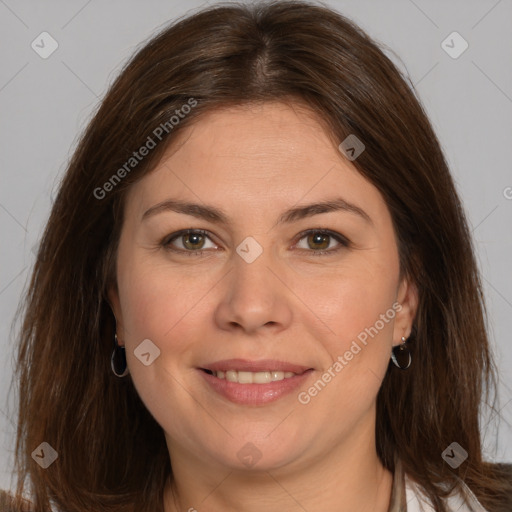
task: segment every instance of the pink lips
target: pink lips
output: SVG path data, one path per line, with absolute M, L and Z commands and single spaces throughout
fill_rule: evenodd
M 274 360 L 268 360 L 252 361 L 240 359 L 229 359 L 205 365 L 197 369 L 213 391 L 234 403 L 248 405 L 263 405 L 277 400 L 293 391 L 303 384 L 314 370 L 305 366 Z M 297 375 L 279 381 L 275 381 L 263 384 L 242 384 L 221 379 L 205 371 L 223 371 L 234 370 L 255 372 L 272 370 L 297 373 Z

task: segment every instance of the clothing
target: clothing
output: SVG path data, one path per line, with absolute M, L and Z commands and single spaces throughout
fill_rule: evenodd
M 409 478 L 404 472 L 402 467 L 401 460 L 396 461 L 390 505 L 388 512 L 434 512 L 434 509 L 430 501 L 423 492 L 419 485 Z M 445 500 L 447 508 L 450 512 L 488 512 L 480 503 L 466 484 L 462 482 L 463 489 L 468 497 L 469 505 L 464 502 L 461 493 L 451 494 Z
M 390 504 L 388 512 L 435 512 L 429 501 L 421 491 L 418 485 L 413 482 L 404 472 L 400 460 L 395 463 L 395 470 L 394 474 Z M 469 498 L 470 506 L 463 503 L 462 497 L 458 494 L 449 496 L 446 502 L 449 512 L 488 512 L 482 506 L 468 487 L 462 482 L 463 487 Z M 15 512 L 11 504 L 10 495 L 0 489 L 0 512 Z M 511 474 L 512 476 L 512 465 L 510 465 Z

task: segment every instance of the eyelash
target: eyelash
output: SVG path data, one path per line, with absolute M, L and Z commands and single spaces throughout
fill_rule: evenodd
M 330 236 L 330 237 L 335 239 L 340 245 L 338 248 L 318 251 L 302 249 L 312 253 L 315 256 L 333 255 L 343 249 L 349 247 L 350 243 L 348 239 L 341 234 L 325 229 L 318 228 L 304 231 L 298 234 L 297 243 L 308 235 L 311 234 L 318 234 Z M 160 245 L 171 252 L 182 254 L 189 256 L 201 256 L 207 250 L 192 251 L 172 248 L 171 243 L 177 239 L 188 234 L 197 234 L 205 236 L 211 239 L 208 231 L 199 229 L 186 229 L 167 236 L 162 240 Z

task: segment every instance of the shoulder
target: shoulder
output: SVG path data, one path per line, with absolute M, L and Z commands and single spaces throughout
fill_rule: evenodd
M 16 510 L 13 508 L 12 497 L 7 491 L 0 489 L 0 511 L 5 512 L 10 512 Z
M 462 490 L 454 493 L 450 495 L 446 498 L 445 503 L 449 512 L 508 512 L 512 511 L 512 495 L 509 496 L 509 500 L 504 509 L 496 510 L 486 510 L 467 485 L 461 481 Z M 406 473 L 404 476 L 405 484 L 407 508 L 407 512 L 434 512 L 431 502 L 426 496 L 420 486 L 411 480 Z M 502 473 L 509 474 L 512 480 L 512 464 L 496 464 L 496 466 Z
M 509 492 L 507 496 L 508 500 L 504 506 L 505 507 L 498 510 L 493 510 L 489 512 L 508 512 L 512 511 L 512 463 L 496 463 L 492 466 L 506 479 L 510 482 L 510 488 Z
M 7 491 L 0 489 L 0 511 L 4 512 L 9 512 L 14 511 L 13 505 L 12 502 L 12 497 Z
M 31 512 L 32 509 L 29 502 L 25 500 L 24 505 L 20 507 L 16 507 L 14 498 L 10 492 L 0 489 L 0 512 Z
M 408 477 L 406 473 L 405 478 L 405 484 L 407 508 L 407 512 L 436 512 L 430 500 L 419 485 Z M 483 508 L 476 498 L 466 485 L 463 483 L 463 488 L 471 507 L 467 503 L 464 499 L 462 492 L 457 492 L 450 495 L 444 501 L 446 507 L 449 512 L 490 512 Z

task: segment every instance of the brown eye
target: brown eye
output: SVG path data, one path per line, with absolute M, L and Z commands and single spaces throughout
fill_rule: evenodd
M 330 243 L 330 236 L 326 234 L 317 232 L 317 233 L 308 234 L 307 238 L 309 247 L 313 249 L 319 249 L 324 250 L 328 248 Z
M 184 247 L 188 249 L 194 250 L 201 249 L 204 244 L 204 237 L 202 234 L 194 233 L 186 233 L 188 234 L 181 235 L 183 242 Z
M 161 245 L 168 250 L 189 255 L 200 254 L 204 249 L 215 248 L 214 243 L 210 247 L 204 246 L 210 238 L 205 230 L 185 230 L 171 235 L 162 241 Z
M 300 247 L 298 248 L 306 250 L 314 255 L 326 255 L 330 253 L 336 253 L 341 249 L 349 246 L 349 242 L 345 237 L 338 233 L 325 230 L 320 230 L 311 230 L 301 233 L 299 241 L 305 239 L 306 241 L 306 247 Z M 336 243 L 333 249 L 332 244 L 333 239 L 337 243 L 337 247 Z

